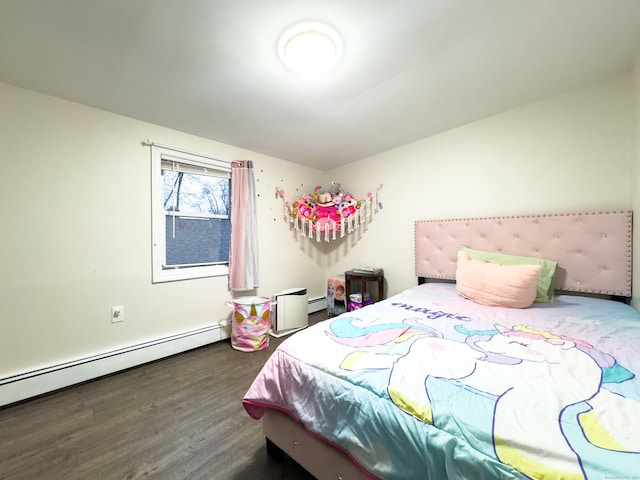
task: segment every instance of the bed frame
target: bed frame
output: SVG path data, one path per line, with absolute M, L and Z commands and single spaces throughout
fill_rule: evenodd
M 632 211 L 607 211 L 602 212 L 534 215 L 417 221 L 415 225 L 415 272 L 420 282 L 431 279 L 451 281 L 455 279 L 457 251 L 460 246 L 515 255 L 538 257 L 558 262 L 555 283 L 556 290 L 619 299 L 630 302 L 632 273 Z M 344 451 L 312 435 L 300 424 L 284 413 L 267 409 L 263 417 L 263 430 L 267 443 L 267 452 L 276 458 L 288 455 L 319 480 L 361 480 L 376 478 L 360 468 Z
M 509 254 L 542 258 L 558 262 L 555 283 L 555 290 L 631 298 L 632 260 L 632 211 L 611 211 L 603 212 L 494 217 L 470 219 L 417 221 L 415 227 L 415 270 L 418 277 L 451 280 L 455 279 L 457 251 L 460 246 Z

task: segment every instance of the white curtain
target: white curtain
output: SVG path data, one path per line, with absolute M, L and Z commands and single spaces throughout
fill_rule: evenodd
M 252 161 L 238 161 L 232 163 L 231 179 L 232 183 L 231 214 L 231 241 L 229 265 L 229 290 L 233 292 L 251 290 L 259 286 L 257 230 L 255 183 Z

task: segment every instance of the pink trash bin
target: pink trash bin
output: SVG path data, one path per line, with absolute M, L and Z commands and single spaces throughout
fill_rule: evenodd
M 269 297 L 249 296 L 233 298 L 234 310 L 232 325 L 231 344 L 234 349 L 247 352 L 265 349 L 269 346 L 269 332 L 271 325 L 270 301 Z

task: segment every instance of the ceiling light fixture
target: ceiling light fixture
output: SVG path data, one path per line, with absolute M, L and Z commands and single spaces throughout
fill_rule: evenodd
M 306 22 L 294 26 L 288 29 L 281 37 L 278 44 L 278 53 L 283 63 L 293 71 L 303 74 L 317 74 L 330 69 L 339 61 L 342 54 L 342 42 L 337 32 L 325 24 L 312 22 Z

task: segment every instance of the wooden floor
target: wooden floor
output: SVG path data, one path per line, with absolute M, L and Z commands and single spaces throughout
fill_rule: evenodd
M 0 409 L 0 480 L 60 479 L 65 480 L 85 479 L 98 480 L 150 478 L 165 479 L 183 479 L 310 480 L 314 478 L 289 459 L 279 463 L 267 456 L 260 422 L 250 419 L 240 402 L 258 371 L 282 339 L 271 338 L 269 349 L 258 352 L 244 353 L 232 349 L 228 340 L 90 382 Z M 327 318 L 323 311 L 310 316 L 310 324 Z

